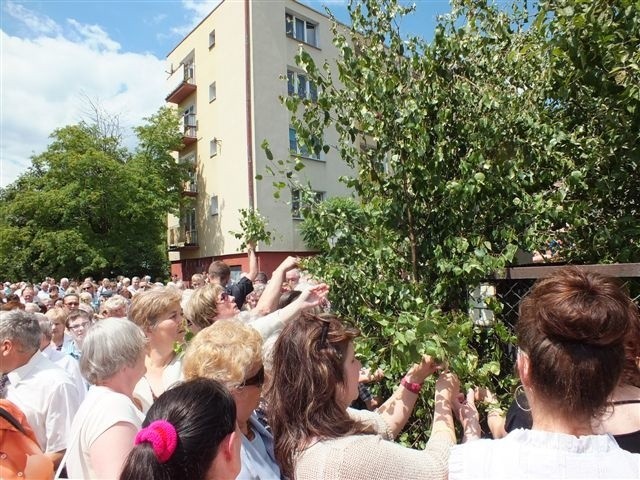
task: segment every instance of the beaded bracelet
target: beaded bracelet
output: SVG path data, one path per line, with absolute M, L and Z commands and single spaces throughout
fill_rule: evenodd
M 416 383 L 408 381 L 406 377 L 404 377 L 401 381 L 401 386 L 402 386 L 409 391 L 415 394 L 419 394 L 420 391 L 423 385 L 422 383 Z

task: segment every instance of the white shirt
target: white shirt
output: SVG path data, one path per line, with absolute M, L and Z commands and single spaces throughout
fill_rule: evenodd
M 64 354 L 64 351 L 70 347 L 73 343 L 73 337 L 65 332 L 64 334 L 63 332 L 63 340 L 60 349 L 58 349 L 57 345 L 54 345 L 54 348 L 58 351 L 62 351 Z
M 173 359 L 163 370 L 162 378 L 163 388 L 167 389 L 177 382 L 184 380 L 182 369 L 183 354 L 178 354 Z M 151 406 L 154 402 L 154 394 L 148 381 L 144 375 L 138 382 L 134 388 L 133 397 L 140 402 L 143 412 L 146 414 Z
M 76 387 L 78 391 L 78 398 L 80 403 L 84 400 L 88 386 L 81 374 L 79 364 L 77 360 L 69 355 L 57 350 L 51 343 L 45 349 L 41 350 L 41 353 L 55 364 L 59 366 L 65 370 Z
M 640 479 L 640 454 L 633 454 L 619 448 L 613 437 L 607 434 L 576 437 L 572 435 L 534 430 L 516 429 L 500 440 L 479 440 L 452 447 L 449 463 L 449 480 L 468 479 L 559 479 Z
M 98 478 L 91 464 L 90 449 L 93 443 L 105 432 L 119 422 L 132 424 L 138 431 L 141 427 L 144 416 L 135 406 L 131 399 L 125 395 L 114 391 L 106 387 L 93 385 L 90 389 L 73 422 L 67 451 L 66 466 L 69 478 L 93 479 Z
M 36 296 L 41 300 L 46 300 L 50 298 L 50 297 L 49 293 L 44 291 L 45 290 L 39 290 Z
M 70 430 L 72 420 L 79 406 L 78 392 L 75 386 L 65 371 L 60 367 L 56 365 L 38 351 L 30 359 L 26 364 L 14 370 L 8 374 L 10 383 L 7 390 L 6 398 L 16 404 L 24 413 L 43 451 L 48 452 L 57 452 L 65 449 L 67 444 L 67 434 Z

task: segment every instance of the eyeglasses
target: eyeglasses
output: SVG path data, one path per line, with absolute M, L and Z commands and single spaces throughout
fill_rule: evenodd
M 241 385 L 241 387 L 250 386 L 254 386 L 261 387 L 264 383 L 264 379 L 265 375 L 264 366 L 261 366 L 257 373 L 251 377 L 245 380 Z
M 74 331 L 80 328 L 86 328 L 92 322 L 87 321 L 76 325 L 70 325 L 69 328 Z

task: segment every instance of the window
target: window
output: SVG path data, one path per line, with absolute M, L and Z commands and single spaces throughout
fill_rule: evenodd
M 291 204 L 292 218 L 297 219 L 303 219 L 302 211 L 306 208 L 308 208 L 313 205 L 322 201 L 325 199 L 325 192 L 319 191 L 303 192 L 297 189 L 293 189 L 291 192 L 292 197 Z
M 303 157 L 315 159 L 320 161 L 320 152 L 322 148 L 323 143 L 321 139 L 317 138 L 312 138 L 313 148 L 310 152 L 306 145 L 303 145 L 298 142 L 297 135 L 295 128 L 289 126 L 289 148 L 291 153 L 295 155 L 299 155 Z
M 217 138 L 215 138 L 210 141 L 210 157 L 216 156 L 218 153 L 218 142 Z
M 197 193 L 197 179 L 196 162 L 196 158 L 194 153 L 185 156 L 180 158 L 179 161 L 182 164 L 188 164 L 188 169 L 187 173 L 188 175 L 188 179 L 184 185 L 184 191 L 186 192 Z
M 183 111 L 183 119 L 184 135 L 188 137 L 196 137 L 196 126 L 197 128 L 196 116 L 195 105 L 191 105 Z
M 190 83 L 194 83 L 195 71 L 195 65 L 192 60 L 189 62 L 184 64 L 183 68 L 184 68 L 183 72 L 184 76 L 184 81 Z
M 214 82 L 209 85 L 209 102 L 213 102 L 216 98 L 216 82 Z
M 218 196 L 216 195 L 212 195 L 210 199 L 210 212 L 211 216 L 215 216 L 218 215 L 219 211 Z
M 311 45 L 317 47 L 318 45 L 316 29 L 317 29 L 317 24 L 297 17 L 289 13 L 285 13 L 285 31 L 287 36 Z
M 213 48 L 215 45 L 215 29 L 211 31 L 209 35 L 209 49 Z
M 184 235 L 183 240 L 186 245 L 197 245 L 197 228 L 196 223 L 197 219 L 196 210 L 195 208 L 189 208 L 184 212 L 183 221 L 184 231 Z
M 287 72 L 287 91 L 289 96 L 297 95 L 298 97 L 309 99 L 315 103 L 318 97 L 316 85 L 307 79 L 306 75 L 289 70 Z
M 296 80 L 295 77 L 295 73 L 291 71 L 287 71 L 287 92 L 289 96 L 293 96 L 294 95 L 296 90 L 295 85 Z

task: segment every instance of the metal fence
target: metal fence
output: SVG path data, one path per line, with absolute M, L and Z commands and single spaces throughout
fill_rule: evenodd
M 509 268 L 501 275 L 497 275 L 487 282 L 496 286 L 496 295 L 502 304 L 503 308 L 500 318 L 513 329 L 517 322 L 519 304 L 521 300 L 530 290 L 537 279 L 546 277 L 562 266 L 555 264 L 553 265 L 545 265 Z M 628 290 L 631 297 L 640 306 L 640 262 L 632 264 L 590 265 L 577 266 L 580 268 L 610 276 L 620 278 Z

